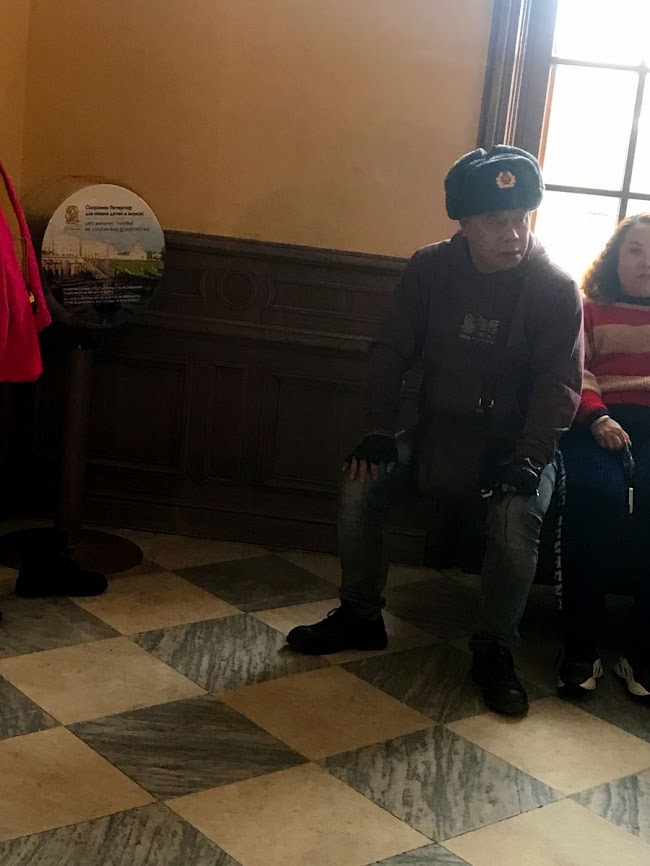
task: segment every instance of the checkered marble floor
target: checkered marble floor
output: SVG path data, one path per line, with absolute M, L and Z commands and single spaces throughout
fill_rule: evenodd
M 650 708 L 629 701 L 622 686 L 608 675 L 592 703 L 576 706 L 559 701 L 552 692 L 558 643 L 551 593 L 535 587 L 524 624 L 520 668 L 533 702 L 527 719 L 512 722 L 486 712 L 470 677 L 466 640 L 472 628 L 478 593 L 476 578 L 393 566 L 387 596 L 388 651 L 371 654 L 355 652 L 319 658 L 297 656 L 286 648 L 283 636 L 296 624 L 319 618 L 336 605 L 337 562 L 333 557 L 190 538 L 124 532 L 143 547 L 145 561 L 131 572 L 112 576 L 107 594 L 95 599 L 21 600 L 10 594 L 16 573 L 0 569 L 2 623 L 0 627 L 0 863 L 4 866 L 258 866 L 497 866 L 647 866 L 650 862 Z M 608 664 L 614 660 L 616 631 L 614 627 Z

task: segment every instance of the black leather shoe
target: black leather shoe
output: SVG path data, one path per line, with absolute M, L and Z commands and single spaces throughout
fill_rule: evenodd
M 473 655 L 472 677 L 483 689 L 485 702 L 492 711 L 502 714 L 514 716 L 524 715 L 528 711 L 529 705 L 527 694 L 516 675 L 512 653 L 506 648 L 496 643 L 483 651 L 475 651 Z
M 297 626 L 288 633 L 287 643 L 292 649 L 306 654 L 317 655 L 334 653 L 349 649 L 366 650 L 380 650 L 386 648 L 388 640 L 382 616 L 375 620 L 362 619 L 349 605 L 342 604 L 339 608 L 334 609 L 322 620 L 312 625 Z
M 106 577 L 101 573 L 83 570 L 74 559 L 67 545 L 67 533 L 53 529 L 45 534 L 38 547 L 24 552 L 15 588 L 16 595 L 26 598 L 36 598 L 50 596 L 69 596 L 78 597 L 99 595 L 106 590 L 108 583 Z

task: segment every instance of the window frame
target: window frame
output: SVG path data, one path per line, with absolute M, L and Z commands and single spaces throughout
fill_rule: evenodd
M 567 66 L 632 71 L 638 74 L 637 91 L 622 183 L 619 189 L 606 189 L 546 183 L 546 190 L 576 194 L 598 195 L 619 200 L 618 222 L 628 215 L 630 202 L 645 202 L 650 212 L 650 192 L 631 189 L 640 118 L 645 89 L 650 89 L 650 62 L 632 65 L 571 59 L 552 55 L 559 0 L 494 0 L 490 38 L 477 141 L 477 146 L 488 149 L 495 144 L 502 143 L 520 147 L 537 156 L 542 164 L 556 70 L 560 66 Z
M 647 201 L 650 210 L 650 192 L 633 191 L 631 187 L 639 128 L 639 121 L 643 103 L 644 93 L 650 74 L 650 67 L 645 63 L 634 66 L 630 65 L 592 62 L 552 57 L 549 78 L 549 90 L 551 94 L 556 70 L 560 67 L 578 67 L 594 69 L 607 69 L 634 72 L 638 78 L 632 122 L 628 142 L 623 180 L 619 189 L 598 188 L 547 183 L 545 188 L 551 191 L 594 195 L 619 199 L 618 222 L 620 222 L 626 215 L 630 201 Z M 541 146 L 543 149 L 545 139 L 541 139 Z
M 553 43 L 558 0 L 494 0 L 488 55 L 477 142 L 477 146 L 488 149 L 495 144 L 502 143 L 520 147 L 535 155 L 539 154 L 545 115 L 551 68 Z

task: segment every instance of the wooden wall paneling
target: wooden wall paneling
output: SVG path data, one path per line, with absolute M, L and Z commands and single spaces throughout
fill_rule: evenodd
M 202 452 L 199 456 L 202 464 L 201 479 L 209 483 L 242 483 L 250 478 L 248 450 L 246 446 L 247 423 L 249 370 L 248 365 L 216 361 L 206 367 L 202 365 L 202 372 L 206 377 L 207 394 L 205 398 L 206 412 Z
M 361 383 L 337 380 L 303 372 L 275 369 L 268 373 L 263 430 L 262 483 L 270 486 L 287 487 L 334 495 L 337 489 L 337 479 L 343 459 L 363 428 L 364 390 Z
M 131 466 L 140 470 L 179 476 L 187 474 L 188 431 L 190 426 L 192 376 L 190 363 L 158 355 L 152 356 L 99 353 L 95 360 L 95 365 L 89 436 L 89 461 L 112 466 Z

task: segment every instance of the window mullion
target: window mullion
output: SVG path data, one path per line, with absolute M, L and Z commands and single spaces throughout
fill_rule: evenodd
M 639 123 L 647 74 L 644 72 L 640 72 L 632 124 L 625 169 L 619 214 L 619 220 L 625 216 L 630 196 L 630 188 L 638 134 Z
M 616 198 L 620 198 L 623 194 L 622 189 L 606 189 L 578 186 L 566 185 L 560 184 L 546 183 L 545 188 L 552 191 L 571 193 L 575 193 Z

